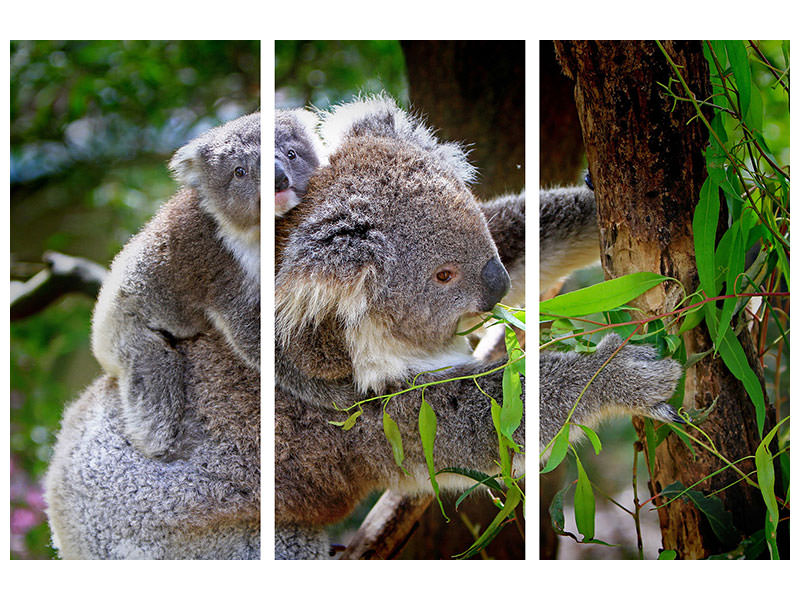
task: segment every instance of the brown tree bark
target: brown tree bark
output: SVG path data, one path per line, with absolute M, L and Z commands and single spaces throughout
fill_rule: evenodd
M 655 42 L 580 42 L 556 42 L 558 59 L 575 83 L 575 98 L 597 198 L 603 268 L 607 279 L 646 270 L 676 278 L 689 293 L 698 287 L 691 223 L 700 188 L 706 176 L 703 153 L 709 135 L 698 118 L 689 122 L 695 111 L 689 102 L 673 104 L 658 84 L 668 84 L 673 73 Z M 732 461 L 753 454 L 759 439 L 752 405 L 740 383 L 729 372 L 720 359 L 709 355 L 687 371 L 684 401 L 685 407 L 706 408 L 717 398 L 717 406 L 702 426 L 722 454 Z M 726 550 L 712 533 L 704 516 L 690 503 L 679 500 L 659 509 L 664 548 L 677 550 L 679 558 L 701 558 Z M 697 460 L 674 434 L 657 448 L 651 490 L 655 494 L 676 480 L 689 486 L 723 466 L 722 462 L 698 447 Z M 718 494 L 742 535 L 763 528 L 764 510 L 758 489 L 739 483 Z M 708 69 L 699 42 L 667 42 L 663 45 L 698 99 L 710 96 Z M 669 281 L 644 294 L 635 304 L 650 315 L 673 310 L 682 298 L 681 286 Z M 712 344 L 703 325 L 684 335 L 688 355 L 708 350 Z M 723 489 L 739 477 L 729 469 L 698 486 L 705 493 Z M 644 441 L 643 422 L 634 420 L 640 437 Z M 754 468 L 750 461 L 738 465 L 746 473 Z M 745 347 L 753 348 L 750 339 L 742 339 Z
M 412 109 L 421 111 L 443 139 L 468 144 L 470 159 L 479 169 L 479 179 L 472 189 L 479 198 L 486 199 L 507 192 L 519 192 L 524 186 L 525 134 L 525 47 L 524 41 L 402 41 L 401 46 L 405 55 Z

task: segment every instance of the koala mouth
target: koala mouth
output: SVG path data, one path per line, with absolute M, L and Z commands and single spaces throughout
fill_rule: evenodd
M 299 203 L 299 198 L 295 191 L 291 188 L 275 193 L 275 204 L 276 210 L 282 213 L 287 211 Z

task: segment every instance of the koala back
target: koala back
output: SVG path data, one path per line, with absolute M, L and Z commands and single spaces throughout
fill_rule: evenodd
M 45 481 L 45 500 L 55 548 L 62 558 L 255 559 L 260 555 L 260 389 L 258 372 L 244 366 L 219 337 L 213 335 L 178 344 L 187 359 L 187 393 L 193 418 L 199 423 L 197 444 L 189 457 L 177 461 L 165 462 L 143 456 L 126 440 L 121 429 L 120 396 L 116 380 L 107 376 L 100 377 L 65 412 Z
M 136 326 L 130 322 L 131 318 L 153 329 L 164 329 L 178 338 L 185 338 L 213 328 L 205 309 L 212 300 L 223 294 L 234 294 L 243 297 L 256 297 L 260 292 L 258 282 L 250 277 L 246 267 L 220 239 L 221 235 L 219 224 L 203 207 L 197 192 L 191 189 L 182 189 L 166 203 L 138 234 L 131 239 L 113 261 L 109 276 L 102 287 L 93 313 L 92 350 L 106 373 L 119 375 L 120 353 L 126 345 L 127 336 L 136 334 Z

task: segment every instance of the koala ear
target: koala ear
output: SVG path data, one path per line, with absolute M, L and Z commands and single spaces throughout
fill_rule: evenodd
M 421 118 L 413 116 L 399 107 L 394 100 L 382 94 L 353 101 L 336 107 L 330 113 L 321 113 L 322 123 L 319 131 L 332 154 L 346 139 L 362 136 L 388 137 L 404 141 L 432 154 L 438 163 L 443 165 L 456 177 L 466 184 L 474 182 L 477 170 L 468 162 L 467 153 L 459 144 L 451 142 L 444 143 L 439 141 L 430 129 L 426 127 Z
M 388 242 L 380 226 L 370 215 L 368 199 L 352 197 L 342 201 L 329 201 L 321 205 L 292 232 L 283 254 L 280 270 L 276 279 L 276 310 L 278 322 L 277 330 L 287 344 L 289 335 L 310 324 L 319 325 L 327 318 L 334 317 L 346 328 L 361 321 L 365 314 L 379 277 L 384 273 L 394 252 L 387 248 Z
M 173 176 L 177 181 L 186 186 L 195 188 L 199 187 L 203 177 L 203 167 L 204 159 L 202 150 L 203 146 L 201 139 L 195 139 L 182 147 L 176 151 L 169 163 L 169 168 L 172 172 Z

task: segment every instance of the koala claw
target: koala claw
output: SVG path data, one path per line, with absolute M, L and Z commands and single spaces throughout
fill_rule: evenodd
M 665 402 L 660 402 L 649 409 L 649 416 L 654 419 L 665 422 L 671 422 L 685 424 L 692 421 L 691 419 L 682 417 L 677 410 L 671 405 Z

